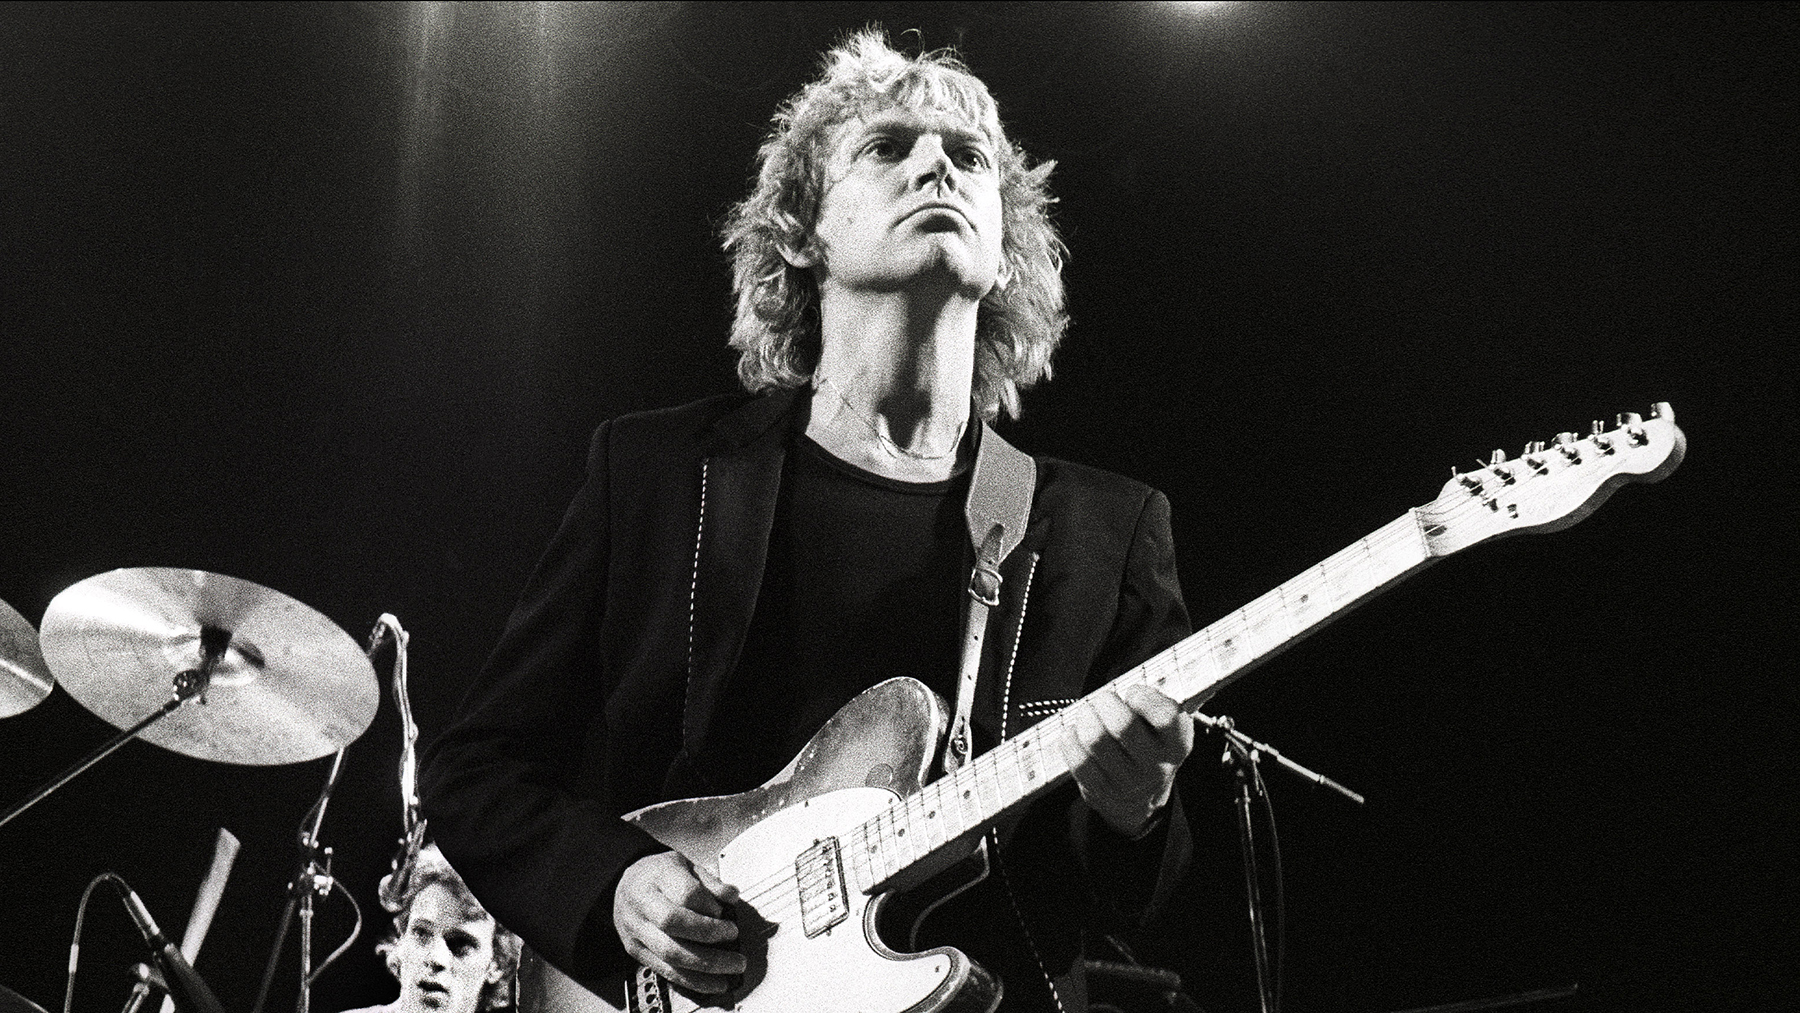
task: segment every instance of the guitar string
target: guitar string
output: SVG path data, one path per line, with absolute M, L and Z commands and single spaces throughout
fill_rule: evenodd
M 1414 518 L 1410 513 L 1355 542 L 1198 633 L 1204 635 L 1222 623 L 1230 623 L 1234 616 L 1240 620 L 1245 631 L 1226 640 L 1247 640 L 1255 644 L 1257 628 L 1275 615 L 1295 612 L 1283 592 L 1295 584 L 1321 585 L 1333 594 L 1333 612 L 1367 595 L 1387 581 L 1381 579 L 1343 603 L 1337 593 L 1344 587 L 1357 588 L 1357 582 L 1331 581 L 1329 571 L 1347 555 L 1367 557 L 1361 563 L 1373 562 L 1396 549 L 1417 545 L 1420 536 L 1416 526 L 1399 523 Z M 798 893 L 798 876 L 785 870 L 775 873 L 741 894 L 765 916 L 791 912 Z M 872 840 L 877 851 L 900 850 L 899 841 L 883 842 L 879 824 L 882 819 L 912 823 L 908 809 L 918 800 L 922 792 L 896 799 L 884 810 L 856 827 L 849 836 Z M 1128 683 L 1165 683 L 1170 674 L 1180 674 L 1183 643 L 1114 679 L 1115 688 Z M 1042 729 L 1045 724 L 1063 725 L 1067 710 L 1048 717 L 1033 729 L 1041 734 L 1053 734 L 1057 729 Z M 1232 672 L 1268 652 L 1264 650 L 1247 655 L 1243 664 L 1233 667 L 1222 664 L 1218 667 Z M 873 876 L 875 858 L 853 851 L 853 864 L 860 858 Z M 1205 656 L 1216 656 L 1218 647 L 1207 635 Z M 915 847 L 907 847 L 916 857 L 902 863 L 902 867 L 920 858 Z M 1459 511 L 1471 508 L 1469 501 L 1452 506 Z M 996 757 L 989 765 L 998 766 L 1006 757 Z M 926 788 L 937 788 L 950 779 L 944 779 Z M 926 854 L 937 849 L 927 840 Z M 1052 778 L 1058 778 L 1067 771 L 1057 770 Z M 1012 793 L 1001 791 L 1002 798 Z
M 1244 632 L 1227 640 L 1245 639 L 1255 643 L 1257 627 L 1279 614 L 1295 612 L 1283 592 L 1295 584 L 1321 585 L 1333 593 L 1333 612 L 1344 606 L 1336 593 L 1346 586 L 1355 588 L 1354 582 L 1330 581 L 1331 564 L 1345 562 L 1339 557 L 1364 555 L 1369 563 L 1396 549 L 1418 544 L 1418 529 L 1398 522 L 1413 519 L 1410 513 L 1349 546 L 1237 611 L 1237 616 L 1242 622 Z M 769 877 L 742 894 L 765 915 L 790 912 L 798 890 L 798 876 L 784 870 Z M 922 793 L 897 799 L 881 812 L 859 825 L 849 836 L 870 840 L 872 828 L 876 850 L 899 849 L 899 842 L 882 842 L 879 822 L 883 819 L 912 823 L 909 810 Z M 1182 669 L 1180 645 L 1115 679 L 1115 687 L 1130 683 L 1166 682 L 1172 668 L 1175 675 Z M 870 875 L 874 875 L 874 860 L 858 850 L 851 861 L 863 860 Z M 1063 726 L 1066 710 L 1039 722 Z M 1370 588 L 1352 596 L 1350 602 L 1359 600 L 1386 581 L 1377 580 Z M 1216 655 L 1217 647 L 1207 635 L 1206 655 Z M 1244 664 L 1267 652 L 1263 650 L 1250 655 Z M 1041 735 L 1055 733 L 1056 729 L 1037 729 Z M 1465 501 L 1451 509 L 1465 509 L 1470 505 Z M 1199 633 L 1205 635 L 1220 623 L 1216 623 Z M 937 849 L 927 840 L 926 853 Z M 1058 769 L 1053 776 L 1058 778 L 1067 771 Z M 1234 616 L 1229 615 L 1220 621 L 1228 624 Z M 943 786 L 942 780 L 927 789 Z M 917 848 L 906 848 L 916 854 Z M 992 764 L 999 766 L 999 757 Z
M 1431 516 L 1447 527 L 1487 509 L 1494 510 L 1493 502 L 1472 491 L 1454 503 L 1442 504 L 1440 499 L 1410 511 L 1335 553 L 1244 606 L 1114 680 L 1111 685 L 1166 683 L 1170 675 L 1180 675 L 1183 668 L 1182 649 L 1195 639 L 1205 639 L 1203 658 L 1217 659 L 1218 644 L 1213 642 L 1212 630 L 1237 618 L 1243 632 L 1227 639 L 1227 643 L 1245 638 L 1255 645 L 1257 628 L 1279 614 L 1294 616 L 1296 608 L 1287 601 L 1286 592 L 1321 586 L 1332 596 L 1328 617 L 1374 593 L 1393 578 L 1380 579 L 1359 592 L 1357 582 L 1331 579 L 1333 569 L 1342 570 L 1349 557 L 1364 556 L 1363 563 L 1371 563 L 1396 550 L 1420 545 L 1426 536 L 1417 526 Z M 845 835 L 864 847 L 852 848 L 851 866 L 873 877 L 869 885 L 887 877 L 876 875 L 876 856 L 889 849 L 899 850 L 898 842 L 883 842 L 879 822 L 884 818 L 895 824 L 902 819 L 911 824 L 910 815 L 902 816 L 928 790 L 940 795 L 943 784 L 960 780 L 961 771 L 909 796 L 897 798 L 876 815 L 865 820 Z M 761 914 L 791 913 L 799 891 L 798 874 L 783 870 L 767 877 L 741 895 L 753 902 L 766 899 L 768 910 Z M 1014 748 L 999 755 L 994 750 L 962 769 L 970 772 L 968 780 L 975 782 L 966 794 L 974 793 L 977 813 L 981 810 L 979 767 L 1001 767 L 1010 758 L 1017 767 Z M 1293 637 L 1289 635 L 1268 648 L 1247 655 L 1234 651 L 1235 656 L 1245 659 L 1236 665 L 1217 664 L 1222 676 L 1236 672 Z M 1046 724 L 1064 725 L 1068 707 L 1033 726 L 1041 737 L 1053 733 Z M 1021 793 L 1009 800 L 1003 784 L 995 789 L 999 803 L 996 812 L 1031 793 L 1021 780 Z M 947 843 L 932 844 L 928 835 L 924 854 L 909 846 L 915 857 L 899 865 L 902 869 Z M 1411 565 L 1431 560 L 1430 545 L 1424 544 L 1424 557 Z M 1296 634 L 1317 626 L 1317 621 L 1297 627 Z M 1059 768 L 1049 780 L 1057 780 L 1068 771 Z M 1345 601 L 1340 594 L 1346 587 L 1353 592 Z M 1307 602 L 1313 593 L 1307 590 L 1299 601 Z M 1358 567 L 1350 567 L 1345 575 L 1355 575 Z M 1054 766 L 1060 767 L 1060 756 L 1054 756 Z M 1528 481 L 1548 476 L 1535 473 Z M 997 779 L 1003 770 L 996 769 L 993 776 Z

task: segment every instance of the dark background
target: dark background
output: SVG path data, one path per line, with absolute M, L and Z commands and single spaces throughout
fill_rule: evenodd
M 382 611 L 409 627 L 415 711 L 427 737 L 443 727 L 577 483 L 586 433 L 604 417 L 730 389 L 727 275 L 709 230 L 744 187 L 767 116 L 842 31 L 880 20 L 909 46 L 959 44 L 1033 154 L 1056 159 L 1074 327 L 1050 382 L 1006 433 L 1025 447 L 1123 470 L 1171 495 L 1189 607 L 1207 623 L 1436 493 L 1452 467 L 1666 399 L 1691 441 L 1687 463 L 1664 485 L 1630 487 L 1573 530 L 1480 547 L 1432 569 L 1228 690 L 1210 708 L 1370 797 L 1362 809 L 1271 772 L 1287 875 L 1289 1009 L 1379 1011 L 1579 983 L 1582 995 L 1545 1008 L 1766 1010 L 1796 986 L 1793 508 L 1796 9 L 1787 6 L 1569 5 L 469 4 L 9 5 L 0 10 L 1 595 L 34 622 L 69 584 L 114 567 L 183 566 L 243 577 L 301 599 L 362 641 Z M 203 763 L 135 742 L 0 831 L 0 982 L 56 1010 L 77 897 L 95 872 L 117 869 L 177 936 L 222 825 L 245 846 L 199 967 L 235 1013 L 248 1011 L 280 909 L 297 826 L 328 761 L 262 769 Z M 1235 837 L 1212 742 L 1187 768 L 1202 862 L 1177 904 L 1138 944 L 1214 1012 L 1255 1008 Z M 373 895 L 399 829 L 397 716 L 388 697 L 356 746 L 324 832 L 372 924 L 314 993 L 323 1013 L 390 999 L 394 988 L 371 951 L 382 920 Z M 62 693 L 0 726 L 0 803 L 20 798 L 112 732 Z M 137 949 L 116 903 L 104 893 L 90 913 L 77 1008 L 118 1008 Z M 351 919 L 335 898 L 318 919 L 317 954 L 336 946 Z M 293 942 L 270 1009 L 292 1004 Z

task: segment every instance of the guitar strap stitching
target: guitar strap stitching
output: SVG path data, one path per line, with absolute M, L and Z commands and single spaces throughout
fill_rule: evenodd
M 945 746 L 943 766 L 945 773 L 953 772 L 969 759 L 972 751 L 971 717 L 989 611 L 998 602 L 1002 576 L 998 567 L 1023 538 L 1035 486 L 1035 464 L 1030 457 L 1004 441 L 984 422 L 964 514 L 976 557 L 968 588 L 969 597 L 954 720 Z

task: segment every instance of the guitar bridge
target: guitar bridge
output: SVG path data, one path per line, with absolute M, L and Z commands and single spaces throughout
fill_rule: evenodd
M 797 858 L 795 864 L 804 933 L 809 939 L 824 932 L 848 918 L 849 908 L 845 892 L 845 881 L 839 845 L 836 837 L 827 837 L 816 842 Z

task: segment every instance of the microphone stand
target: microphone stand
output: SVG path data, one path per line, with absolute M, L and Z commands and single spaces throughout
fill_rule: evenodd
M 1232 718 L 1193 714 L 1196 723 L 1223 735 L 1226 748 L 1221 761 L 1233 768 L 1238 787 L 1235 805 L 1244 867 L 1250 929 L 1261 1013 L 1278 1013 L 1279 995 L 1271 965 L 1251 812 L 1253 797 L 1266 796 L 1258 765 L 1261 755 L 1273 757 L 1279 764 L 1316 785 L 1329 788 L 1358 804 L 1365 803 L 1365 797 L 1289 759 L 1272 747 L 1237 731 Z
M 137 963 L 131 969 L 131 973 L 135 980 L 135 984 L 122 1013 L 141 1013 L 149 1002 L 155 1001 L 168 994 L 166 984 L 158 973 L 147 964 Z

